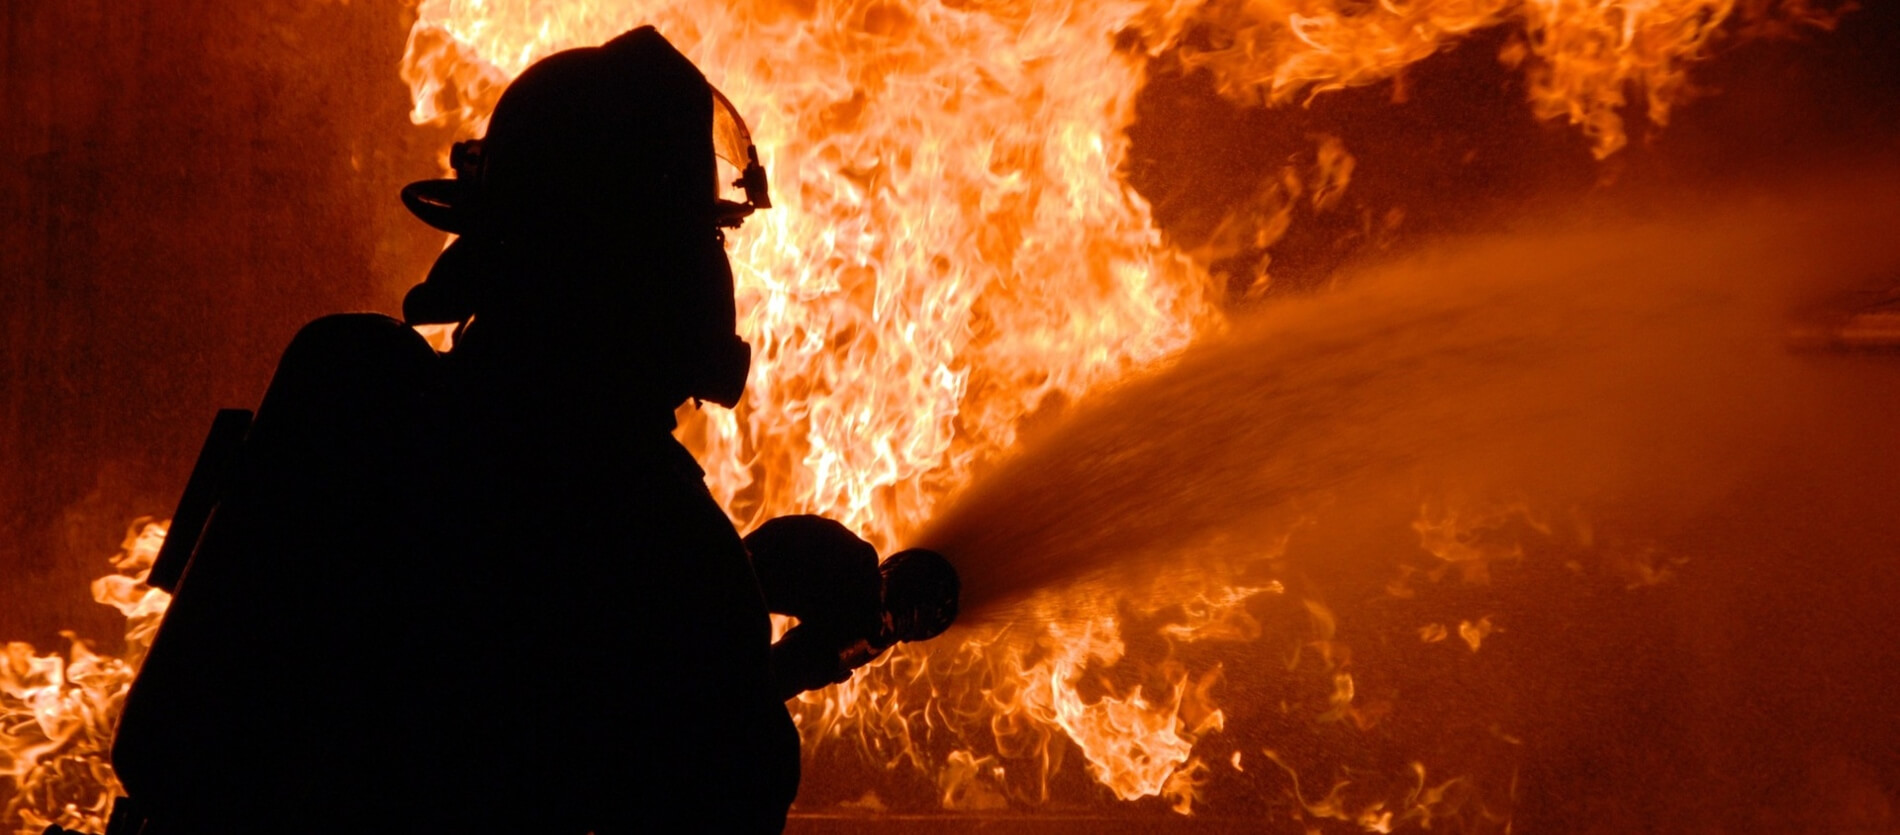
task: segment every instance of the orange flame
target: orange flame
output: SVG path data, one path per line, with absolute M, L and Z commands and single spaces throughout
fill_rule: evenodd
M 163 542 L 169 523 L 142 519 L 134 522 L 112 563 L 119 572 L 102 577 L 92 585 L 95 600 L 118 608 L 128 617 L 125 659 L 96 654 L 72 632 L 61 633 L 70 643 L 69 655 L 37 655 L 32 645 L 9 641 L 0 660 L 0 783 L 13 789 L 0 812 L 0 821 L 19 824 L 18 832 L 36 835 L 54 824 L 80 831 L 103 832 L 111 801 L 121 791 L 109 763 L 109 751 L 122 701 L 169 602 L 170 595 L 142 583 Z
M 1178 349 L 1215 319 L 1195 270 L 1162 246 L 1143 203 L 1116 179 L 1142 57 L 1116 51 L 1111 37 L 1131 9 L 1095 13 L 882 4 L 820 4 L 806 12 L 726 3 L 688 11 L 659 4 L 570 5 L 539 2 L 422 5 L 403 73 L 416 90 L 417 116 L 477 131 L 502 77 L 561 47 L 596 43 L 640 23 L 656 23 L 749 116 L 781 209 L 763 213 L 734 237 L 741 327 L 757 358 L 745 405 L 738 410 L 687 416 L 714 491 L 742 525 L 787 512 L 819 512 L 837 518 L 888 550 L 920 526 L 938 499 L 966 482 L 974 465 L 1012 445 L 1019 420 L 1051 397 L 1065 400 Z
M 1688 93 L 1686 71 L 1734 11 L 1731 0 L 1459 0 L 1371 5 L 1283 0 L 1066 4 L 1022 2 L 603 3 L 560 0 L 429 0 L 421 5 L 402 72 L 415 93 L 415 119 L 477 134 L 504 80 L 551 51 L 600 42 L 637 24 L 656 24 L 748 115 L 780 203 L 734 237 L 741 329 L 759 358 L 746 401 L 735 411 L 684 413 L 682 435 L 703 459 L 713 491 L 742 528 L 779 514 L 817 512 L 841 520 L 888 551 L 916 534 L 938 503 L 1011 448 L 1025 419 L 1156 363 L 1222 323 L 1201 270 L 1162 242 L 1143 201 L 1118 179 L 1145 61 L 1166 48 L 1213 72 L 1226 94 L 1276 103 L 1385 79 L 1483 27 L 1510 23 L 1522 31 L 1500 58 L 1528 72 L 1534 113 L 1580 126 L 1601 158 L 1622 147 L 1626 90 L 1639 89 L 1656 124 Z M 1072 612 L 1032 640 L 985 630 L 942 658 L 898 653 L 855 681 L 797 703 L 808 746 L 849 733 L 884 764 L 939 768 L 945 806 L 986 806 L 996 797 L 977 784 L 1003 765 L 960 749 L 943 764 L 925 762 L 912 737 L 931 703 L 967 690 L 947 680 L 970 675 L 990 684 L 961 720 L 992 725 L 994 746 L 1053 764 L 1050 741 L 1064 736 L 1081 749 L 1095 778 L 1126 800 L 1167 792 L 1185 812 L 1202 765 L 1188 766 L 1196 738 L 1220 728 L 1220 712 L 1204 704 L 1192 728 L 1183 718 L 1190 676 L 1177 669 L 1168 683 L 1083 698 L 1084 670 L 1114 666 L 1122 655 L 1121 625 L 1113 611 Z M 1234 586 L 1200 593 L 1201 609 L 1163 628 L 1170 641 L 1258 638 L 1240 603 L 1267 588 Z M 1332 673 L 1331 717 L 1377 722 L 1355 703 L 1348 655 L 1335 656 L 1328 611 L 1309 601 L 1323 632 L 1313 644 Z M 1325 137 L 1313 201 L 1334 200 L 1349 182 L 1353 161 L 1337 138 Z M 1493 626 L 1483 618 L 1461 621 L 1457 632 L 1474 651 Z M 1481 574 L 1492 555 L 1442 553 L 1445 564 Z M 1190 43 L 1189 28 L 1214 35 Z
M 751 387 L 738 410 L 683 413 L 681 433 L 706 466 L 710 488 L 742 528 L 783 513 L 821 513 L 846 523 L 888 552 L 916 534 L 940 503 L 1013 447 L 1027 420 L 1159 363 L 1224 324 L 1203 270 L 1164 242 L 1143 200 L 1120 181 L 1134 101 L 1149 59 L 1167 50 L 1212 74 L 1225 95 L 1276 105 L 1389 78 L 1485 26 L 1516 27 L 1499 59 L 1527 73 L 1533 113 L 1579 126 L 1601 158 L 1627 143 L 1622 117 L 1634 89 L 1658 126 L 1692 90 L 1686 72 L 1735 18 L 1827 27 L 1833 19 L 1797 0 L 1738 8 L 1732 0 L 1443 0 L 1034 3 L 1027 0 L 760 0 L 689 5 L 651 0 L 423 0 L 401 71 L 414 93 L 413 120 L 476 136 L 506 81 L 541 56 L 654 23 L 748 116 L 778 202 L 732 238 L 742 332 L 757 356 Z M 1244 773 L 1240 748 L 1203 751 L 1231 722 L 1213 698 L 1222 668 L 1179 659 L 1201 644 L 1279 641 L 1288 669 L 1309 669 L 1313 692 L 1282 702 L 1280 712 L 1347 729 L 1376 725 L 1383 709 L 1324 604 L 1275 580 L 1229 580 L 1153 589 L 1151 601 L 1108 596 L 1049 608 L 1047 624 L 985 625 L 935 653 L 895 650 L 845 686 L 799 698 L 795 713 L 808 748 L 849 737 L 877 767 L 929 772 L 943 808 L 988 810 L 1049 797 L 1066 749 L 1082 752 L 1089 775 L 1123 800 L 1160 795 L 1182 814 L 1204 800 L 1218 762 Z M 126 559 L 94 592 L 129 616 L 131 658 L 104 659 L 76 641 L 66 659 L 12 643 L 0 663 L 0 774 L 16 788 L 5 813 L 34 833 L 50 822 L 98 831 L 114 782 L 104 756 L 118 702 L 167 600 L 142 584 L 138 548 L 129 544 Z M 1469 793 L 1463 777 L 1430 785 L 1416 762 L 1384 799 L 1353 799 L 1344 780 L 1311 801 L 1284 755 L 1254 746 L 1291 778 L 1290 795 L 1306 813 L 1378 831 L 1432 820 Z M 1392 582 L 1392 597 L 1409 597 L 1417 580 L 1483 582 L 1490 564 L 1516 558 L 1512 543 L 1473 545 L 1472 531 L 1523 508 L 1464 516 L 1427 506 L 1413 526 L 1437 568 Z M 1323 137 L 1317 177 L 1264 204 L 1283 207 L 1306 188 L 1318 206 L 1350 186 L 1353 158 L 1338 138 Z M 1474 651 L 1501 627 L 1479 610 L 1417 627 L 1421 643 Z M 1167 658 L 1142 673 L 1119 675 L 1132 640 L 1160 637 Z M 1282 234 L 1291 214 L 1242 219 L 1263 246 Z M 1279 597 L 1293 615 L 1272 640 L 1256 604 Z M 1668 568 L 1644 557 L 1630 561 L 1631 585 L 1656 581 Z M 948 754 L 929 754 L 925 738 L 952 737 Z M 872 794 L 849 805 L 882 808 Z

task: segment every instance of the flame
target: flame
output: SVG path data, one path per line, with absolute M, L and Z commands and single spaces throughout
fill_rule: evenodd
M 1729 21 L 1740 16 L 1752 32 L 1765 33 L 1805 27 L 1831 30 L 1839 14 L 1801 2 L 1736 4 L 1733 0 L 1449 0 L 1443 2 L 1315 3 L 1298 0 L 1248 0 L 1195 6 L 1187 20 L 1215 33 L 1212 46 L 1182 45 L 1186 64 L 1214 72 L 1223 93 L 1238 100 L 1277 103 L 1385 80 L 1482 28 L 1509 25 L 1515 33 L 1501 50 L 1500 62 L 1526 71 L 1530 108 L 1541 120 L 1563 119 L 1585 133 L 1598 159 L 1612 155 L 1628 143 L 1622 114 L 1635 90 L 1651 124 L 1665 126 L 1674 106 L 1695 95 L 1688 68 L 1707 55 Z
M 1686 71 L 1736 13 L 1732 0 L 1465 0 L 1376 4 L 1275 0 L 1067 4 L 1022 2 L 596 3 L 547 0 L 428 0 L 421 5 L 402 72 L 415 93 L 415 119 L 476 135 L 504 81 L 541 56 L 652 23 L 684 50 L 751 120 L 781 208 L 758 215 L 733 243 L 742 331 L 758 359 L 746 400 L 736 411 L 684 412 L 682 434 L 703 460 L 711 487 L 741 528 L 784 513 L 819 513 L 841 520 L 888 552 L 917 533 L 939 503 L 1012 448 L 1026 420 L 1156 364 L 1223 325 L 1209 281 L 1196 262 L 1164 244 L 1143 201 L 1120 181 L 1133 102 L 1149 60 L 1167 50 L 1212 73 L 1225 94 L 1275 104 L 1386 79 L 1487 26 L 1516 27 L 1499 59 L 1526 72 L 1532 112 L 1578 126 L 1601 158 L 1627 142 L 1621 116 L 1634 89 L 1658 126 L 1691 91 Z M 872 762 L 934 771 L 945 808 L 989 808 L 1006 796 L 1010 769 L 1038 770 L 1029 798 L 1045 797 L 1062 739 L 1080 750 L 1094 779 L 1125 800 L 1164 794 L 1184 813 L 1201 794 L 1209 766 L 1192 756 L 1196 741 L 1223 726 L 1210 694 L 1218 672 L 1162 662 L 1158 682 L 1105 686 L 1090 683 L 1123 660 L 1128 622 L 1149 622 L 1170 646 L 1259 640 L 1248 601 L 1287 592 L 1277 581 L 1150 589 L 1155 604 L 1117 612 L 1113 593 L 1048 612 L 1049 627 L 965 630 L 961 648 L 929 655 L 899 651 L 849 684 L 795 702 L 808 747 L 851 736 Z M 1370 727 L 1385 708 L 1356 702 L 1350 648 L 1336 640 L 1330 611 L 1302 596 L 1315 630 L 1307 644 L 1331 689 L 1321 716 Z M 1337 137 L 1321 137 L 1316 173 L 1291 177 L 1268 202 L 1285 208 L 1307 191 L 1315 207 L 1333 203 L 1351 182 L 1353 158 Z M 1425 550 L 1470 582 L 1506 555 L 1444 537 L 1479 523 L 1420 516 Z M 942 720 L 991 729 L 988 741 L 928 757 L 918 734 Z M 1456 630 L 1473 651 L 1496 628 L 1486 613 L 1472 613 Z M 1262 245 L 1284 233 L 1288 212 L 1253 224 Z M 1391 811 L 1361 815 L 1368 829 L 1390 826 Z M 1450 630 L 1435 624 L 1424 640 L 1441 640 Z M 1821 19 L 1789 5 L 1791 20 Z
M 509 79 L 541 56 L 654 23 L 748 116 L 778 203 L 732 237 L 741 331 L 757 358 L 746 400 L 734 411 L 683 412 L 681 435 L 705 464 L 709 486 L 741 528 L 789 512 L 837 518 L 889 552 L 916 534 L 944 500 L 1010 451 L 1031 419 L 1151 368 L 1224 326 L 1218 297 L 1199 262 L 1162 239 L 1145 202 L 1121 181 L 1134 100 L 1150 61 L 1165 53 L 1212 74 L 1224 95 L 1275 107 L 1390 78 L 1484 27 L 1512 26 L 1499 60 L 1526 73 L 1532 113 L 1577 126 L 1600 158 L 1623 148 L 1632 90 L 1655 126 L 1694 92 L 1687 69 L 1728 32 L 1832 24 L 1832 16 L 1798 1 L 1738 6 L 1731 0 L 1293 0 L 1052 2 L 891 0 L 697 3 L 543 0 L 423 0 L 400 72 L 414 93 L 413 121 L 474 137 Z M 1039 621 L 961 629 L 957 646 L 891 652 L 847 685 L 799 697 L 794 712 L 810 754 L 841 740 L 877 769 L 925 772 L 942 808 L 988 810 L 1049 800 L 1068 751 L 1080 751 L 1088 775 L 1124 801 L 1157 796 L 1182 815 L 1207 802 L 1224 779 L 1276 780 L 1275 769 L 1243 769 L 1239 743 L 1208 752 L 1202 741 L 1235 731 L 1216 698 L 1226 673 L 1209 648 L 1265 645 L 1284 654 L 1290 678 L 1279 713 L 1338 734 L 1374 727 L 1388 708 L 1317 591 L 1246 573 L 1277 558 L 1285 540 L 1225 572 L 1149 589 L 1142 600 L 1120 591 L 1043 601 Z M 65 658 L 9 643 L 0 674 L 0 772 L 15 789 L 4 813 L 34 833 L 51 822 L 99 831 L 114 782 L 104 754 L 120 699 L 168 599 L 142 583 L 153 527 L 141 527 L 94 596 L 128 614 L 128 658 L 100 657 L 76 639 Z M 1521 558 L 1515 539 L 1482 540 L 1506 518 L 1524 535 L 1550 535 L 1551 527 L 1523 506 L 1455 510 L 1428 503 L 1412 525 L 1431 564 L 1403 572 L 1386 588 L 1399 600 L 1439 582 L 1485 583 L 1490 567 Z M 1416 761 L 1385 776 L 1390 790 L 1362 796 L 1343 779 L 1310 801 L 1289 755 L 1253 744 L 1289 778 L 1282 792 L 1307 814 L 1375 831 L 1452 816 L 1478 792 L 1464 776 L 1430 784 Z M 1241 224 L 1261 247 L 1283 235 L 1296 197 L 1324 208 L 1350 187 L 1354 160 L 1338 137 L 1319 137 L 1318 171 L 1272 184 Z M 1413 628 L 1426 648 L 1469 647 L 1507 629 L 1476 610 Z M 1669 568 L 1651 553 L 1627 559 L 1630 585 L 1660 581 Z M 843 805 L 885 809 L 874 793 Z
M 0 813 L 0 821 L 19 824 L 18 832 L 36 835 L 54 824 L 79 831 L 103 832 L 112 799 L 121 792 L 109 762 L 109 751 L 122 701 L 171 598 L 143 582 L 168 530 L 169 522 L 141 518 L 131 523 L 120 552 L 110 560 L 118 572 L 98 579 L 93 586 L 95 601 L 116 607 L 128 617 L 125 658 L 100 655 L 70 631 L 61 633 L 69 642 L 68 655 L 40 655 L 24 642 L 8 642 L 0 659 L 0 786 L 10 785 L 12 791 Z
M 689 413 L 684 434 L 695 440 L 712 489 L 742 525 L 789 512 L 820 512 L 838 519 L 888 550 L 921 526 L 938 499 L 965 483 L 976 465 L 1013 445 L 1020 419 L 1048 401 L 1063 402 L 1174 352 L 1217 321 L 1199 273 L 1163 246 L 1143 203 L 1116 179 L 1143 62 L 1113 45 L 1132 7 L 1097 11 L 820 4 L 804 13 L 762 5 L 712 4 L 695 10 L 655 3 L 586 7 L 544 2 L 424 3 L 403 70 L 416 92 L 417 117 L 479 132 L 501 78 L 562 47 L 597 43 L 641 23 L 655 23 L 747 114 L 781 208 L 763 213 L 734 237 L 740 329 L 757 358 L 745 404 L 735 412 Z
M 712 490 L 742 527 L 782 514 L 814 511 L 842 521 L 888 552 L 917 532 L 940 500 L 1013 445 L 1024 417 L 1158 362 L 1220 324 L 1205 278 L 1187 258 L 1165 247 L 1143 201 L 1118 179 L 1146 54 L 1117 44 L 1115 35 L 1154 14 L 1136 4 L 1058 6 L 821 3 L 801 10 L 762 4 L 619 4 L 590 7 L 540 2 L 424 3 L 402 72 L 415 91 L 416 118 L 477 134 L 503 80 L 550 51 L 602 41 L 638 24 L 655 23 L 746 115 L 773 182 L 776 207 L 733 236 L 740 328 L 757 358 L 745 402 L 736 411 L 683 412 L 682 436 L 702 459 Z M 1125 798 L 1156 794 L 1187 758 L 1193 734 L 1177 727 L 1184 683 L 1084 702 L 1073 684 L 1088 664 L 1112 664 L 1119 656 L 1113 623 L 1095 620 L 1071 650 L 996 664 L 973 653 L 948 667 L 984 667 L 988 678 L 1025 684 L 990 694 L 971 714 L 1001 722 L 998 743 L 1047 753 L 1058 736 L 1078 741 L 1094 773 Z M 798 717 L 808 744 L 851 733 L 880 761 L 939 770 L 945 806 L 982 808 L 998 795 L 978 782 L 995 776 L 968 750 L 928 763 L 911 735 L 930 696 L 902 698 L 906 676 L 941 677 L 942 671 L 901 653 L 855 684 L 799 701 Z

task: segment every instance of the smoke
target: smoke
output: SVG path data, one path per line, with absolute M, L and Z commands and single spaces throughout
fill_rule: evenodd
M 1712 203 L 1663 200 L 1612 216 L 1548 217 L 1506 234 L 1446 241 L 1342 279 L 1336 292 L 1276 304 L 1234 324 L 1227 336 L 1192 348 L 1167 367 L 1106 392 L 1045 432 L 959 497 L 920 539 L 955 561 L 964 579 L 966 620 L 1012 618 L 1038 591 L 1072 596 L 1085 587 L 1135 597 L 1180 573 L 1230 573 L 1273 546 L 1289 522 L 1319 502 L 1349 505 L 1401 496 L 1415 513 L 1419 495 L 1529 496 L 1545 507 L 1581 508 L 1662 541 L 1757 486 L 1826 471 L 1848 480 L 1875 461 L 1900 463 L 1890 428 L 1897 368 L 1889 361 L 1790 350 L 1790 329 L 1856 290 L 1900 274 L 1900 255 L 1889 235 L 1900 215 L 1892 171 L 1787 195 L 1733 194 Z M 1900 495 L 1889 482 L 1873 489 L 1883 501 Z M 1763 508 L 1759 525 L 1776 524 Z

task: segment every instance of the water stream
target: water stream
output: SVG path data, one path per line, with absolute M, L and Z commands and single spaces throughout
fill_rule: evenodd
M 1877 171 L 1805 189 L 1659 201 L 1639 211 L 1526 219 L 1515 231 L 1439 244 L 1344 277 L 1335 291 L 1267 306 L 1153 372 L 1104 392 L 1029 436 L 1018 453 L 957 498 L 920 539 L 956 563 L 965 582 L 964 624 L 982 631 L 1119 613 L 1118 651 L 1076 679 L 1113 692 L 1158 691 L 1153 670 L 1186 670 L 1199 717 L 1219 706 L 1226 723 L 1197 742 L 1207 814 L 1245 822 L 1290 805 L 1305 819 L 1398 813 L 1417 825 L 1434 779 L 1444 778 L 1463 831 L 1889 831 L 1900 822 L 1900 727 L 1883 695 L 1900 688 L 1900 412 L 1900 363 L 1893 354 L 1806 349 L 1796 334 L 1900 289 L 1900 177 Z M 1182 626 L 1233 641 L 1222 650 Z
M 1006 619 L 1037 590 L 1089 587 L 1136 595 L 1163 575 L 1224 570 L 1277 540 L 1289 521 L 1314 505 L 1405 496 L 1401 513 L 1416 513 L 1420 495 L 1531 497 L 1543 506 L 1641 518 L 1645 533 L 1659 537 L 1749 490 L 1826 459 L 1844 476 L 1872 458 L 1895 462 L 1890 400 L 1897 364 L 1789 350 L 1789 333 L 1810 311 L 1850 290 L 1900 278 L 1900 251 L 1888 238 L 1898 213 L 1894 197 L 1867 185 L 1798 198 L 1744 200 L 1721 208 L 1667 206 L 1640 217 L 1561 219 L 1494 236 L 1449 242 L 1344 279 L 1338 291 L 1267 307 L 1155 372 L 1106 392 L 1024 442 L 1021 453 L 967 491 L 920 539 L 952 557 L 964 577 L 966 617 Z

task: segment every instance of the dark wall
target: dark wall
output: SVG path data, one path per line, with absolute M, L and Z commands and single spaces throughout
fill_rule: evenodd
M 414 12 L 405 2 L 205 2 L 201 0 L 29 0 L 0 4 L 0 343 L 0 638 L 53 649 L 63 628 L 113 646 L 123 623 L 116 612 L 89 600 L 88 580 L 105 572 L 128 519 L 170 513 L 215 408 L 256 404 L 280 351 L 300 324 L 323 313 L 349 309 L 395 310 L 403 290 L 423 273 L 440 237 L 405 217 L 395 193 L 403 182 L 432 174 L 441 137 L 408 124 L 408 95 L 395 71 Z

